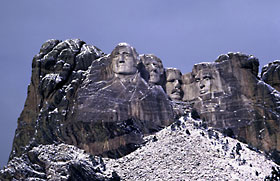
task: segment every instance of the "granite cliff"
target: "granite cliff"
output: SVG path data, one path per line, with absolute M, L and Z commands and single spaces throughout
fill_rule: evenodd
M 238 53 L 230 53 L 220 56 L 213 62 L 205 62 L 194 65 L 192 72 L 183 75 L 178 68 L 164 68 L 162 61 L 153 54 L 138 54 L 135 48 L 126 43 L 119 43 L 110 54 L 105 54 L 101 50 L 78 39 L 71 39 L 65 41 L 49 40 L 43 44 L 38 54 L 34 56 L 32 64 L 32 75 L 24 108 L 19 118 L 8 166 L 0 174 L 0 178 L 25 178 L 22 173 L 28 173 L 30 177 L 38 172 L 37 177 L 43 180 L 49 177 L 54 177 L 49 173 L 58 171 L 49 171 L 51 165 L 59 164 L 59 157 L 49 161 L 42 161 L 40 155 L 48 149 L 53 150 L 45 154 L 53 155 L 59 154 L 61 150 L 83 150 L 89 155 L 100 156 L 91 159 L 95 160 L 102 157 L 119 158 L 136 153 L 137 148 L 145 147 L 146 139 L 166 127 L 174 128 L 179 118 L 190 121 L 201 120 L 202 129 L 214 130 L 236 139 L 256 150 L 260 150 L 279 164 L 280 143 L 279 116 L 280 112 L 279 75 L 279 62 L 275 61 L 267 65 L 262 69 L 261 76 L 258 75 L 259 61 L 255 56 Z M 88 173 L 104 180 L 119 179 L 118 173 L 123 174 L 121 171 L 104 173 L 95 167 L 104 163 L 91 163 L 87 157 L 83 164 L 75 165 L 76 161 L 66 155 L 69 164 L 64 163 L 64 179 L 78 180 L 79 176 L 85 178 Z M 19 169 L 9 170 L 9 168 L 17 168 L 17 164 L 25 165 L 24 168 L 33 167 L 27 171 Z M 71 168 L 79 170 L 78 174 L 72 173 Z M 63 174 L 58 178 L 63 180 Z M 40 166 L 35 169 L 34 164 Z M 91 170 L 84 170 L 87 166 Z M 189 113 L 193 118 L 188 117 Z
M 229 53 L 218 57 L 216 61 L 212 63 L 201 63 L 195 65 L 191 73 L 182 76 L 183 84 L 184 96 L 183 100 L 192 102 L 193 107 L 208 126 L 212 127 L 222 132 L 225 132 L 231 136 L 235 137 L 239 140 L 273 155 L 279 155 L 280 145 L 279 128 L 280 99 L 279 92 L 261 79 L 258 75 L 259 63 L 257 58 L 247 55 L 239 53 Z M 273 73 L 268 72 L 263 74 L 263 78 L 267 77 L 271 77 Z
M 80 40 L 67 40 L 62 42 L 57 40 L 50 40 L 42 45 L 39 54 L 35 55 L 32 65 L 32 74 L 31 83 L 28 88 L 28 95 L 24 109 L 18 121 L 18 127 L 16 131 L 11 158 L 18 156 L 38 145 L 42 144 L 65 143 L 73 145 L 83 149 L 92 154 L 108 156 L 113 158 L 122 156 L 136 149 L 138 145 L 142 143 L 142 139 L 143 135 L 152 133 L 173 122 L 174 116 L 171 102 L 161 86 L 150 82 L 139 74 L 145 73 L 145 67 L 140 61 L 139 55 L 134 48 L 125 43 L 118 45 L 110 55 L 106 55 L 97 48 L 87 44 Z

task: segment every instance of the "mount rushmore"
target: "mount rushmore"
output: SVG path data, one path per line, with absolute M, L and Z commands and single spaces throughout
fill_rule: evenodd
M 24 108 L 19 118 L 12 149 L 9 160 L 26 153 L 36 146 L 63 143 L 75 146 L 91 154 L 112 158 L 122 157 L 136 150 L 143 142 L 145 136 L 152 134 L 173 123 L 182 116 L 189 114 L 195 119 L 200 119 L 206 127 L 212 128 L 264 152 L 271 156 L 276 162 L 280 163 L 279 155 L 280 149 L 280 106 L 279 82 L 280 78 L 280 63 L 275 61 L 263 67 L 259 76 L 259 61 L 255 56 L 238 53 L 230 53 L 221 55 L 213 62 L 204 62 L 193 65 L 192 72 L 184 74 L 177 68 L 165 68 L 160 58 L 152 54 L 138 54 L 135 48 L 126 43 L 119 43 L 110 54 L 105 54 L 101 50 L 78 39 L 70 39 L 65 41 L 55 40 L 48 40 L 42 46 L 39 53 L 34 56 L 32 63 L 32 75 Z

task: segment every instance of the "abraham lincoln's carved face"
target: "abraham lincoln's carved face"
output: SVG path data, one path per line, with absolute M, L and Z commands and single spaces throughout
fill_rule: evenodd
M 200 92 L 199 91 L 200 95 L 201 95 L 209 93 L 211 90 L 211 85 L 213 77 L 211 73 L 212 72 L 206 71 L 200 70 L 202 71 L 199 71 L 195 78 L 196 83 L 199 88 Z

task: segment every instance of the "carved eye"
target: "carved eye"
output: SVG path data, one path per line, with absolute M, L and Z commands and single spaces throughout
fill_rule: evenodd
M 197 78 L 196 77 L 195 82 L 200 82 L 200 80 L 201 79 Z
M 115 58 L 119 56 L 120 54 L 121 53 L 117 52 L 112 56 Z
M 209 76 L 205 76 L 203 79 L 207 81 L 208 81 L 212 78 Z
M 132 55 L 127 52 L 125 52 L 122 54 L 126 57 L 130 57 Z

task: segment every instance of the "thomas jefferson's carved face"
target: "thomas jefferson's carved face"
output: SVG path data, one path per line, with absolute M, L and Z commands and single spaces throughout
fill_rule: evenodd
M 182 99 L 182 95 L 183 93 L 181 89 L 181 83 L 182 85 L 181 76 L 181 72 L 177 69 L 167 69 L 166 74 L 167 79 L 166 88 L 167 95 L 173 100 L 180 100 Z
M 117 46 L 113 51 L 111 55 L 112 57 L 113 72 L 116 74 L 120 74 L 127 75 L 135 74 L 137 71 L 137 59 L 133 53 L 132 46 L 131 48 L 128 44 L 127 46 Z
M 160 82 L 160 78 L 163 73 L 163 66 L 161 62 L 159 61 L 161 60 L 155 60 L 158 59 L 153 56 L 146 56 L 143 61 L 144 65 L 146 69 L 149 73 L 149 82 L 153 84 L 156 84 Z
M 209 93 L 211 90 L 211 86 L 213 77 L 209 71 L 206 71 L 200 70 L 197 75 L 196 74 L 195 80 L 200 91 L 200 95 L 203 95 Z

